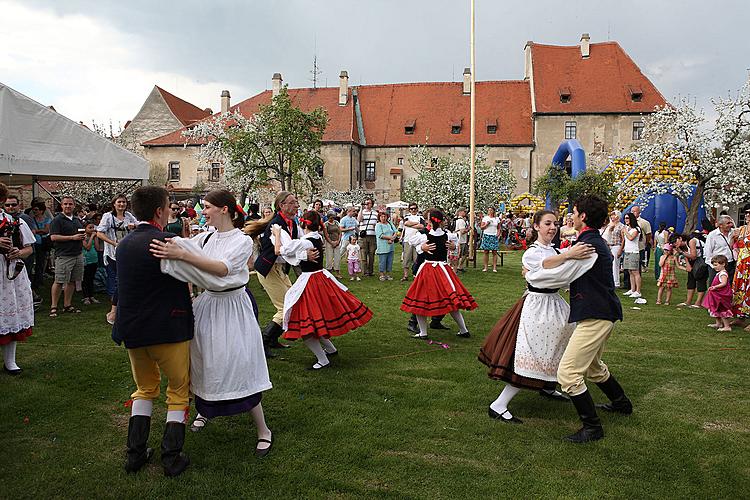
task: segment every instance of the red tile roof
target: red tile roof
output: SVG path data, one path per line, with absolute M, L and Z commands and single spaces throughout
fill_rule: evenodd
M 211 114 L 186 101 L 176 96 L 157 86 L 155 86 L 176 118 L 184 125 L 189 125 L 210 116 Z
M 557 114 L 576 113 L 636 113 L 651 112 L 656 105 L 663 106 L 667 101 L 616 41 L 590 44 L 590 57 L 582 58 L 579 46 L 557 46 L 532 43 L 531 48 L 536 112 Z M 561 89 L 570 90 L 570 102 L 560 103 Z M 631 97 L 631 89 L 643 91 L 640 102 L 635 102 Z
M 362 86 L 358 88 L 365 137 L 367 146 L 450 145 L 468 145 L 470 141 L 470 96 L 463 94 L 463 84 L 449 82 Z M 524 81 L 485 81 L 476 83 L 476 142 L 480 145 L 531 145 L 533 140 L 529 83 Z M 487 125 L 497 123 L 496 134 L 487 134 Z M 405 134 L 405 126 L 414 126 L 413 134 Z M 460 133 L 452 134 L 452 126 L 460 126 Z

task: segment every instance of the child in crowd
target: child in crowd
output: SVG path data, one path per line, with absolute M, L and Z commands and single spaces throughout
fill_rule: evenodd
M 83 296 L 83 302 L 85 305 L 98 304 L 99 302 L 94 296 L 94 279 L 98 266 L 98 255 L 96 245 L 96 225 L 92 222 L 87 222 L 85 229 L 85 236 L 83 242 L 84 272 L 82 284 Z
M 346 248 L 347 250 L 347 258 L 348 270 L 350 277 L 350 281 L 361 281 L 360 275 L 361 271 L 360 260 L 360 247 L 358 244 L 358 239 L 356 235 L 352 235 L 349 239 L 349 243 Z
M 715 323 L 707 326 L 718 329 L 716 331 L 727 332 L 731 331 L 730 320 L 733 316 L 732 307 L 732 292 L 726 267 L 728 260 L 724 255 L 715 255 L 711 260 L 711 264 L 716 273 L 711 285 L 706 293 L 703 302 L 703 306 L 707 308 L 711 317 L 715 318 Z
M 283 318 L 283 338 L 293 340 L 302 339 L 304 343 L 316 357 L 316 362 L 308 369 L 318 370 L 328 367 L 330 363 L 329 356 L 338 354 L 338 350 L 331 341 L 331 337 L 343 335 L 367 323 L 372 317 L 372 312 L 327 270 L 323 266 L 323 240 L 319 232 L 322 228 L 321 216 L 317 211 L 311 210 L 304 213 L 300 221 L 305 234 L 299 239 L 292 239 L 277 225 L 272 225 L 272 233 L 274 240 L 275 254 L 281 256 L 292 266 L 299 265 L 302 272 L 294 284 L 287 292 L 284 299 Z M 318 259 L 311 261 L 302 259 L 310 249 L 318 250 Z
M 676 276 L 675 270 L 680 269 L 686 271 L 686 266 L 679 262 L 675 254 L 675 250 L 672 245 L 665 243 L 662 248 L 663 252 L 659 260 L 660 276 L 657 282 L 658 290 L 656 304 L 658 305 L 662 304 L 662 296 L 666 287 L 666 298 L 663 305 L 670 305 L 671 298 L 673 289 L 679 286 Z
M 451 231 L 447 231 L 449 247 L 449 251 L 448 256 L 450 265 L 454 272 L 458 271 L 459 252 L 460 248 L 459 247 L 458 234 Z

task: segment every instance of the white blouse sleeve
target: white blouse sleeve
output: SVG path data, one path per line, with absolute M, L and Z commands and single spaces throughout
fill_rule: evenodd
M 231 249 L 227 249 L 227 255 L 219 260 L 224 263 L 228 270 L 228 275 L 238 274 L 247 269 L 249 259 L 251 258 L 254 248 L 254 244 L 252 238 L 248 236 L 244 236 L 237 239 L 237 245 L 233 245 Z
M 538 269 L 526 273 L 525 280 L 535 287 L 551 289 L 565 287 L 569 286 L 571 282 L 579 278 L 592 268 L 598 257 L 596 253 L 587 258 L 578 260 L 574 259 L 568 260 L 559 266 L 551 269 L 545 269 L 541 267 L 541 261 Z
M 227 265 L 230 272 L 225 276 L 218 276 L 201 270 L 190 264 L 180 260 L 163 259 L 160 264 L 162 273 L 167 274 L 179 280 L 192 283 L 209 290 L 219 291 L 234 288 L 245 284 L 246 273 L 232 273 L 231 264 Z M 179 237 L 175 237 L 170 240 L 188 251 L 209 258 L 201 247 L 199 238 L 189 239 Z M 252 250 L 252 246 L 250 244 L 250 253 L 244 252 L 245 264 Z M 221 260 L 227 264 L 225 260 Z
M 26 222 L 22 219 L 19 219 L 20 224 L 19 226 L 22 246 L 25 247 L 29 246 L 35 243 L 36 239 L 33 233 Z
M 414 247 L 418 254 L 424 253 L 422 252 L 421 245 L 427 241 L 427 235 L 423 233 L 417 231 L 406 238 L 404 241 L 413 247 Z
M 293 266 L 299 265 L 300 261 L 307 261 L 307 250 L 314 248 L 312 242 L 307 239 L 292 239 L 289 234 L 282 230 L 280 233 L 281 241 L 280 256 L 289 264 Z M 271 240 L 275 245 L 275 238 L 273 234 L 271 236 Z
M 530 248 L 525 251 L 522 257 L 522 263 L 523 267 L 530 271 L 534 271 L 539 269 L 542 267 L 542 263 L 545 257 L 545 253 L 539 248 L 535 246 L 531 246 Z

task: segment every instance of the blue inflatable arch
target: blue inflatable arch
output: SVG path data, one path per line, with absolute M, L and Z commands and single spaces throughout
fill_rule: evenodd
M 574 139 L 562 141 L 552 159 L 552 166 L 558 168 L 563 168 L 566 161 L 569 157 L 571 160 L 571 177 L 576 178 L 586 171 L 586 159 L 585 152 L 580 143 Z M 546 209 L 553 210 L 557 208 L 552 206 L 552 201 L 550 195 L 546 196 Z

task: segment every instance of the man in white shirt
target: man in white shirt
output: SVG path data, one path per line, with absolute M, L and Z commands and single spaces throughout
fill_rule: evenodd
M 641 217 L 641 207 L 637 205 L 631 208 L 631 212 L 636 216 L 639 227 L 643 236 L 643 239 L 639 240 L 639 249 L 642 271 L 647 267 L 648 255 L 647 255 L 652 245 L 652 229 L 649 221 Z
M 366 276 L 374 276 L 374 264 L 376 248 L 376 242 L 375 229 L 378 219 L 378 214 L 377 210 L 373 209 L 374 203 L 373 199 L 369 198 L 364 201 L 361 211 L 358 216 L 360 235 L 359 243 L 361 247 L 364 259 L 364 267 L 363 271 Z
M 709 264 L 708 283 L 711 284 L 716 273 L 710 264 L 713 257 L 717 255 L 724 255 L 728 261 L 726 268 L 729 278 L 731 284 L 735 272 L 736 262 L 732 249 L 732 231 L 734 227 L 734 222 L 730 216 L 726 215 L 720 215 L 717 221 L 717 228 L 712 231 L 707 235 L 704 250 L 705 262 Z
M 461 272 L 465 271 L 468 257 L 468 237 L 469 227 L 466 218 L 466 208 L 460 208 L 457 213 L 457 216 L 455 220 L 455 231 L 458 236 L 459 254 L 458 267 L 458 271 Z
M 403 247 L 402 261 L 403 275 L 401 281 L 407 281 L 409 277 L 409 271 L 412 267 L 417 257 L 417 250 L 409 243 L 409 239 L 416 233 L 424 229 L 425 225 L 425 221 L 419 212 L 418 207 L 416 203 L 410 203 L 408 208 L 409 212 L 403 219 L 403 237 L 402 235 Z
M 615 287 L 619 289 L 620 283 L 620 261 L 623 251 L 623 244 L 624 240 L 623 231 L 625 228 L 624 224 L 620 221 L 620 214 L 617 210 L 610 212 L 609 219 L 609 223 L 603 230 L 602 235 L 609 247 L 613 257 L 613 265 L 612 269 Z

